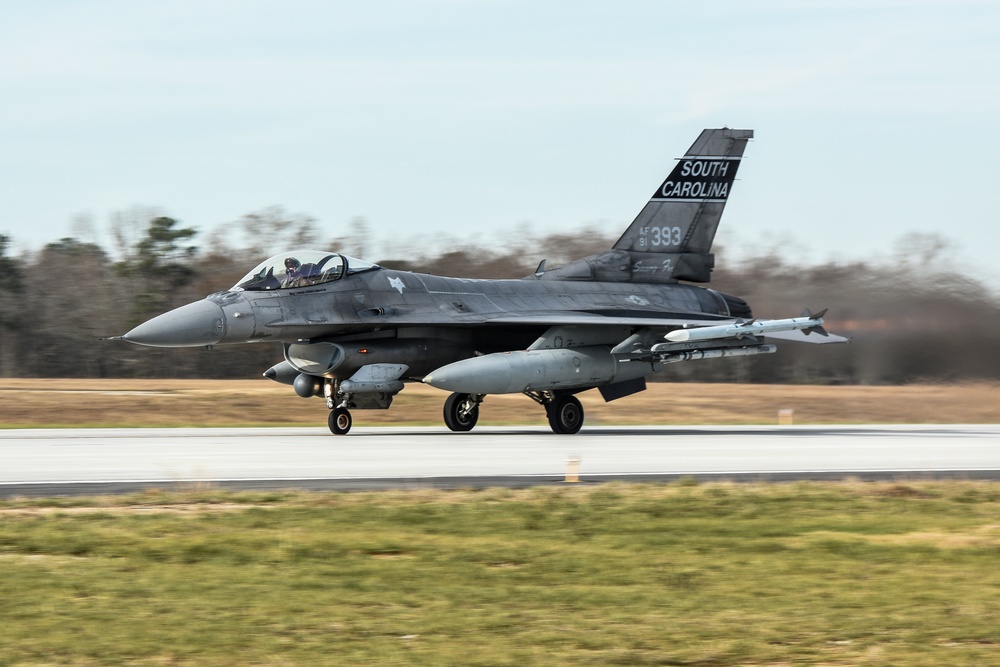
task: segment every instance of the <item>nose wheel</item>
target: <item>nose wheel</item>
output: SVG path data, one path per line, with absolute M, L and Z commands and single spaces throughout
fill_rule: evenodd
M 353 421 L 350 411 L 346 408 L 338 407 L 330 411 L 328 419 L 328 425 L 332 433 L 336 435 L 345 435 L 350 431 Z

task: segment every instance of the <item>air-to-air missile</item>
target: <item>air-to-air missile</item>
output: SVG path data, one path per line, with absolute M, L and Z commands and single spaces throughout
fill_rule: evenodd
M 738 339 L 745 336 L 800 330 L 807 335 L 815 332 L 822 336 L 829 335 L 822 326 L 824 322 L 822 318 L 826 309 L 814 315 L 808 313 L 801 317 L 776 320 L 738 322 L 731 324 L 678 329 L 667 333 L 663 338 L 674 343 L 703 341 L 708 340 L 734 338 Z

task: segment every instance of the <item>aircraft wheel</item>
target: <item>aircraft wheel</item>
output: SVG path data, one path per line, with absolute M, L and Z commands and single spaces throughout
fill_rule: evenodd
M 475 401 L 470 394 L 458 393 L 452 393 L 445 402 L 443 415 L 445 423 L 450 430 L 458 432 L 464 432 L 471 431 L 478 421 L 479 411 L 479 402 Z
M 349 410 L 345 408 L 336 408 L 331 410 L 328 419 L 328 424 L 332 433 L 336 435 L 346 435 L 350 430 L 352 426 L 353 420 L 352 416 Z
M 553 431 L 560 434 L 575 434 L 581 429 L 584 419 L 584 410 L 579 400 L 573 395 L 557 396 L 546 409 L 550 425 Z

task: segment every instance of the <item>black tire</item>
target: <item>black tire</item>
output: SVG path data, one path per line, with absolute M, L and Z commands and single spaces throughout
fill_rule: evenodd
M 574 395 L 562 395 L 556 397 L 546 409 L 550 426 L 555 433 L 564 434 L 575 434 L 581 429 L 584 419 L 584 410 L 579 400 Z
M 472 400 L 471 395 L 462 393 L 452 393 L 445 402 L 443 413 L 445 424 L 451 431 L 462 432 L 471 431 L 477 423 L 479 414 L 479 403 Z
M 336 408 L 331 410 L 328 419 L 328 425 L 332 433 L 336 435 L 346 435 L 350 430 L 353 423 L 353 419 L 349 410 L 345 408 Z

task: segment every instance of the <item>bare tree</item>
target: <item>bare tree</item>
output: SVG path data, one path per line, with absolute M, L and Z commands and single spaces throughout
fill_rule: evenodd
M 208 251 L 214 255 L 227 255 L 249 267 L 264 259 L 281 251 L 312 246 L 316 244 L 318 236 L 316 221 L 313 217 L 301 213 L 289 214 L 281 206 L 274 206 L 246 214 L 236 221 L 223 224 L 210 236 Z

